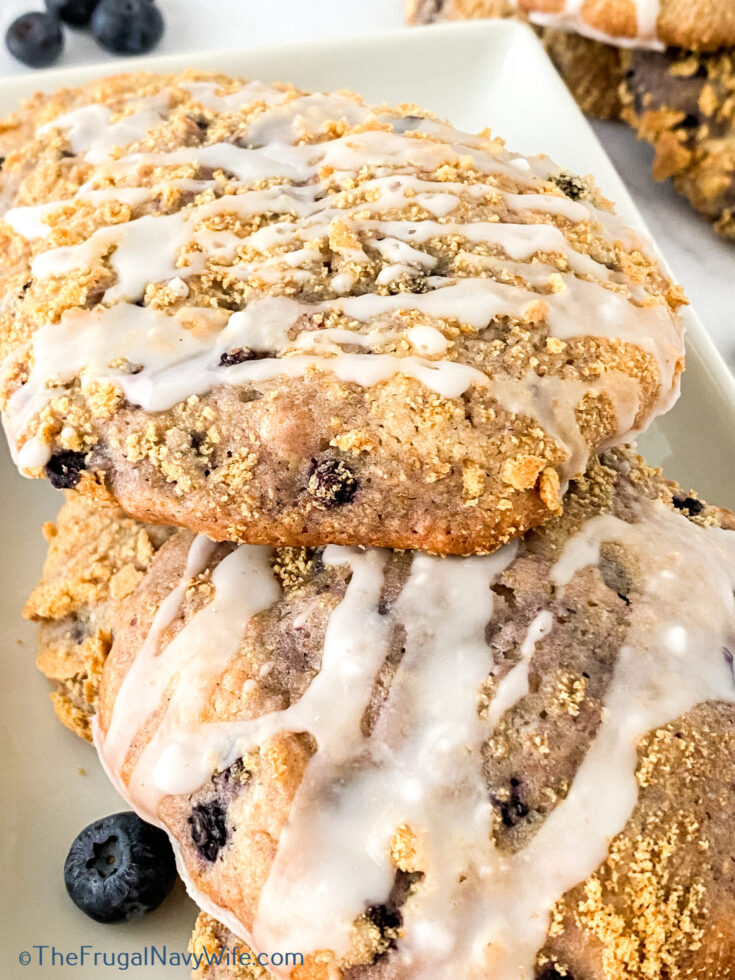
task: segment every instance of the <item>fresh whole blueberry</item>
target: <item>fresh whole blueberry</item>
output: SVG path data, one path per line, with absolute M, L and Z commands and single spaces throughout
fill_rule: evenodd
M 92 14 L 91 23 L 92 34 L 101 47 L 115 54 L 142 54 L 152 49 L 161 38 L 164 26 L 163 16 L 152 0 L 101 0 Z
M 6 47 L 14 58 L 31 67 L 45 67 L 55 62 L 61 54 L 64 41 L 60 21 L 50 13 L 31 12 L 22 15 L 13 21 L 7 29 L 5 37 Z
M 100 0 L 45 0 L 45 4 L 49 12 L 55 15 L 68 24 L 78 28 L 88 25 L 93 11 Z
M 73 841 L 65 862 L 64 875 L 67 892 L 78 908 L 94 920 L 104 923 L 123 922 L 142 915 L 158 907 L 172 889 L 176 876 L 175 859 L 167 835 L 161 830 L 143 821 L 130 810 L 108 816 L 87 826 Z

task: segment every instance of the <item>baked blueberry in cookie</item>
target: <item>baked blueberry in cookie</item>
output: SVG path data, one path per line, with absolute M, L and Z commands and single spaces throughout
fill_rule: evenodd
M 408 978 L 444 976 L 641 978 L 667 976 L 670 963 L 692 980 L 731 977 L 735 902 L 732 766 L 735 761 L 735 687 L 731 653 L 735 630 L 735 517 L 671 486 L 630 450 L 608 451 L 570 486 L 563 515 L 490 555 L 463 558 L 359 548 L 277 549 L 215 542 L 182 529 L 159 550 L 141 584 L 117 609 L 114 646 L 105 666 L 97 719 L 96 747 L 132 806 L 171 834 L 190 890 L 203 910 L 192 944 L 303 953 L 304 964 L 283 976 Z M 214 966 L 203 976 L 233 979 L 238 973 Z
M 218 539 L 279 546 L 370 545 L 464 554 L 490 551 L 559 513 L 566 481 L 583 473 L 591 453 L 624 441 L 673 403 L 683 362 L 681 291 L 661 270 L 648 242 L 626 227 L 589 179 L 563 173 L 547 158 L 512 155 L 492 136 L 464 134 L 414 106 L 371 108 L 355 95 L 302 93 L 290 87 L 193 74 L 121 76 L 32 101 L 7 125 L 8 154 L 0 176 L 0 251 L 6 264 L 0 337 L 4 352 L 0 397 L 14 455 L 22 472 L 92 496 L 107 493 L 127 512 L 142 520 L 186 527 Z

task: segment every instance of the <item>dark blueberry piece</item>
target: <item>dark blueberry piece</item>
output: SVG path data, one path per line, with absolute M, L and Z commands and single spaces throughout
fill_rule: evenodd
M 429 291 L 429 286 L 425 276 L 415 275 L 417 276 L 407 276 L 391 281 L 388 285 L 388 292 L 393 295 L 404 293 L 422 294 Z
M 219 362 L 220 366 L 234 366 L 248 361 L 260 359 L 268 356 L 267 354 L 259 353 L 249 348 L 235 348 L 222 354 Z
M 62 451 L 53 455 L 45 468 L 46 474 L 52 485 L 57 489 L 72 489 L 76 487 L 85 468 L 86 454 L 82 452 L 68 451 Z
M 680 510 L 687 510 L 691 516 L 698 516 L 704 509 L 704 504 L 696 498 L 686 495 L 680 494 L 673 497 L 673 503 L 676 508 Z
M 4 156 L 0 156 L 0 170 L 1 170 L 3 166 L 5 161 L 5 157 Z
M 414 889 L 415 885 L 423 878 L 423 873 L 398 871 L 394 880 L 391 890 L 385 903 L 373 905 L 366 909 L 365 916 L 379 931 L 382 949 L 380 947 L 376 959 L 380 959 L 391 949 L 395 949 L 400 929 L 403 923 L 402 907 Z
M 158 42 L 163 34 L 164 24 L 163 17 L 160 11 L 151 0 L 101 0 L 92 14 L 91 23 L 92 34 L 100 46 L 114 54 L 142 54 L 152 49 Z
M 501 799 L 498 797 L 492 797 L 491 801 L 499 811 L 504 826 L 511 828 L 515 827 L 520 821 L 528 815 L 529 809 L 522 799 L 521 788 L 521 781 L 514 777 L 510 779 L 510 791 L 507 799 Z
M 238 759 L 226 769 L 216 772 L 212 777 L 212 782 L 217 789 L 222 789 L 226 791 L 231 791 L 231 786 L 240 787 L 250 778 L 251 773 L 246 770 L 242 759 Z
M 50 13 L 55 15 L 70 25 L 78 27 L 86 26 L 89 22 L 93 11 L 100 0 L 45 0 L 45 4 Z
M 176 876 L 175 860 L 167 835 L 161 830 L 143 821 L 133 812 L 127 811 L 108 816 L 87 826 L 72 843 L 64 867 L 65 884 L 72 901 L 87 915 L 99 922 L 109 923 L 126 921 L 144 914 L 158 907 L 172 889 Z
M 399 929 L 402 923 L 402 917 L 399 910 L 395 908 L 391 908 L 386 905 L 374 905 L 367 908 L 366 915 L 379 931 L 383 937 Z
M 195 805 L 192 809 L 192 815 L 188 819 L 192 840 L 202 857 L 211 862 L 216 860 L 221 849 L 225 846 L 228 836 L 225 809 L 219 799 L 214 799 L 208 803 Z
M 332 457 L 326 457 L 319 460 L 313 459 L 307 485 L 308 492 L 318 504 L 325 508 L 329 508 L 347 503 L 352 499 L 358 488 L 358 482 L 353 473 L 343 461 Z
M 14 58 L 31 67 L 45 67 L 55 62 L 61 54 L 64 41 L 60 21 L 50 13 L 31 12 L 22 15 L 13 21 L 7 29 L 5 39 L 7 48 Z
M 574 977 L 571 972 L 554 964 L 550 964 L 544 968 L 541 972 L 537 974 L 536 980 L 574 980 Z
M 566 196 L 573 200 L 577 200 L 584 197 L 588 194 L 589 190 L 588 186 L 584 179 L 569 172 L 565 171 L 560 171 L 549 178 L 555 185 L 559 187 Z

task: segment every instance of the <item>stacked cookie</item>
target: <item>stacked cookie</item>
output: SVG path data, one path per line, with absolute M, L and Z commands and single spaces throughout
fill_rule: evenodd
M 583 3 L 554 0 L 407 0 L 408 17 L 417 24 L 440 19 L 526 15 L 541 29 L 549 51 L 583 110 L 604 118 L 622 118 L 656 149 L 652 173 L 657 180 L 673 178 L 676 189 L 726 237 L 735 238 L 735 104 L 732 97 L 735 74 L 735 6 L 728 0 L 589 0 Z
M 683 365 L 682 293 L 660 268 L 649 244 L 622 222 L 590 181 L 560 170 L 549 159 L 517 157 L 488 134 L 464 134 L 414 106 L 370 108 L 352 94 L 323 95 L 215 76 L 125 76 L 35 100 L 7 125 L 3 184 L 2 410 L 19 469 L 69 491 L 26 614 L 42 621 L 40 666 L 52 679 L 60 718 L 94 742 L 107 773 L 134 810 L 169 832 L 186 885 L 202 910 L 192 945 L 222 955 L 203 975 L 230 979 L 265 975 L 236 960 L 243 941 L 267 956 L 273 975 L 298 978 L 620 976 L 730 976 L 733 967 L 732 762 L 735 751 L 735 684 L 729 647 L 735 627 L 732 516 L 680 492 L 623 445 L 674 402 Z

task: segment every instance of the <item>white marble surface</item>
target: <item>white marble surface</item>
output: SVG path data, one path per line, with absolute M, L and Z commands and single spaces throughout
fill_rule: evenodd
M 696 216 L 668 185 L 657 185 L 650 176 L 651 148 L 637 142 L 632 132 L 623 125 L 596 122 L 595 130 L 627 184 L 659 245 L 727 362 L 735 369 L 735 246 L 719 240 L 707 223 Z M 167 29 L 158 53 L 162 53 L 297 41 L 301 39 L 324 39 L 402 28 L 404 0 L 158 0 L 167 20 Z M 60 66 L 97 63 L 106 58 L 87 33 L 68 31 L 66 45 Z M 43 9 L 42 0 L 0 0 L 0 30 L 4 33 L 5 27 L 15 16 L 29 9 Z M 0 45 L 0 76 L 29 72 L 10 57 L 4 47 Z M 109 58 L 111 70 L 123 70 L 124 59 Z

